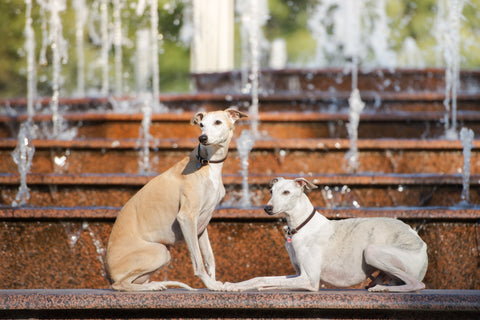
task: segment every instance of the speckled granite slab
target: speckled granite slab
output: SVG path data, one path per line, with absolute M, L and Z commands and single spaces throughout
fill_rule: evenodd
M 381 318 L 386 317 L 423 319 L 446 319 L 453 316 L 463 319 L 478 319 L 480 315 L 480 290 L 426 290 L 414 293 L 370 293 L 364 290 L 322 290 L 317 292 L 287 291 L 231 293 L 202 290 L 192 292 L 173 288 L 163 292 L 134 293 L 118 292 L 110 290 L 79 289 L 69 290 L 26 289 L 24 290 L 0 290 L 0 317 L 15 318 L 41 318 L 45 317 L 76 318 L 195 318 L 217 318 L 221 317 L 236 318 L 267 317 L 272 318 L 313 317 L 342 318 Z

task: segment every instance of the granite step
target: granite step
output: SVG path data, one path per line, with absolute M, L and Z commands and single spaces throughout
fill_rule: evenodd
M 269 69 L 260 70 L 259 83 L 261 90 L 269 94 L 284 93 L 294 94 L 301 93 L 307 96 L 317 92 L 333 94 L 350 94 L 352 87 L 352 78 L 351 73 L 342 68 L 303 69 L 297 68 L 286 68 L 281 70 Z M 357 80 L 358 89 L 362 92 L 395 93 L 413 94 L 418 93 L 433 93 L 444 94 L 445 88 L 445 69 L 441 68 L 407 69 L 403 68 L 391 69 L 371 69 L 363 68 L 358 71 Z M 242 92 L 242 70 L 234 70 L 225 72 L 203 73 L 192 74 L 192 79 L 197 92 L 206 92 L 223 93 Z M 480 72 L 463 70 L 459 74 L 459 92 L 473 92 L 478 91 L 478 85 L 480 77 Z
M 0 237 L 3 241 L 0 246 L 1 261 L 0 278 L 3 289 L 66 288 L 89 288 L 106 289 L 110 286 L 104 263 L 105 250 L 114 220 L 119 211 L 120 207 L 72 207 L 68 208 L 50 207 L 24 207 L 20 208 L 0 207 Z M 351 208 L 333 209 L 318 207 L 319 212 L 332 219 L 359 217 L 386 217 L 399 218 L 413 227 L 428 245 L 429 268 L 424 281 L 429 289 L 480 289 L 480 270 L 477 265 L 480 254 L 480 227 L 478 223 L 480 216 L 479 208 L 443 207 L 405 208 Z M 216 261 L 217 280 L 235 282 L 258 276 L 295 274 L 284 244 L 285 239 L 283 229 L 285 222 L 278 217 L 268 217 L 261 208 L 220 207 L 216 210 L 209 225 L 208 230 Z M 189 254 L 184 242 L 172 247 L 172 262 L 156 273 L 154 279 L 178 280 L 198 288 L 204 288 L 203 284 L 193 273 Z M 363 283 L 351 288 L 364 288 L 367 283 Z M 324 283 L 322 288 L 331 288 Z
M 272 179 L 278 176 L 289 178 L 306 177 L 320 187 L 309 194 L 314 205 L 333 208 L 350 207 L 419 206 L 453 206 L 461 202 L 462 184 L 462 176 L 457 174 L 319 174 L 303 175 L 287 173 L 278 175 L 260 174 L 248 176 L 249 190 L 253 205 L 261 206 L 268 202 L 270 197 L 268 185 Z M 28 174 L 27 179 L 27 184 L 30 189 L 29 205 L 36 206 L 117 206 L 125 203 L 145 184 L 156 175 L 120 174 Z M 10 205 L 15 198 L 20 182 L 20 176 L 16 174 L 0 174 L 0 205 Z M 227 193 L 222 203 L 225 206 L 238 204 L 242 196 L 242 176 L 238 174 L 225 174 L 223 180 Z M 480 204 L 480 176 L 473 174 L 470 178 L 470 204 Z
M 276 107 L 270 112 L 262 111 L 259 115 L 259 131 L 264 137 L 277 138 L 348 138 L 346 126 L 348 119 L 348 106 L 343 112 L 331 111 L 322 111 L 317 108 L 310 110 L 296 110 L 287 100 L 285 107 Z M 379 138 L 437 138 L 444 133 L 443 120 L 446 112 L 442 110 L 429 110 L 425 103 L 419 103 L 415 111 L 407 110 L 400 111 L 371 109 L 364 112 L 360 115 L 359 137 L 364 139 Z M 87 111 L 89 112 L 67 112 L 63 116 L 69 127 L 77 130 L 77 138 L 138 139 L 143 116 L 140 112 L 131 114 Z M 187 138 L 196 137 L 199 133 L 199 129 L 188 124 L 194 113 L 190 111 L 182 112 L 158 113 L 152 114 L 152 122 L 149 131 L 153 138 Z M 27 116 L 23 114 L 15 116 L 0 115 L 0 138 L 16 138 L 20 123 L 27 120 Z M 457 115 L 458 127 L 465 126 L 475 130 L 480 129 L 479 96 L 471 110 L 464 110 L 460 109 Z M 47 127 L 51 121 L 51 115 L 43 114 L 31 118 L 42 128 Z M 236 131 L 238 137 L 242 129 L 249 129 L 249 120 L 244 120 L 238 123 Z M 459 101 L 459 109 L 463 103 Z M 262 105 L 261 110 L 267 109 Z
M 53 290 L 0 290 L 0 318 L 67 318 L 71 319 L 90 318 L 116 319 L 139 318 L 159 319 L 212 318 L 247 319 L 256 318 L 324 318 L 333 319 L 360 318 L 377 319 L 384 318 L 407 319 L 477 319 L 480 315 L 480 290 L 425 290 L 420 292 L 395 294 L 387 293 L 369 293 L 363 290 L 323 290 L 316 292 L 297 292 L 285 291 L 236 293 L 201 291 L 193 292 L 177 289 L 171 289 L 157 293 L 124 293 L 105 290 L 80 289 L 76 290 Z
M 139 141 L 132 139 L 89 139 L 55 140 L 36 139 L 32 141 L 35 151 L 30 173 L 60 173 L 69 174 L 92 173 L 112 173 L 134 174 L 139 172 L 140 146 Z M 458 141 L 435 139 L 360 139 L 357 143 L 359 154 L 359 167 L 358 172 L 411 174 L 431 173 L 456 174 L 463 170 L 462 142 Z M 345 157 L 349 150 L 349 141 L 345 139 L 260 139 L 256 141 L 253 149 L 249 155 L 249 174 L 265 173 L 273 174 L 295 173 L 308 175 L 314 173 L 337 174 L 347 173 L 348 169 Z M 150 171 L 159 173 L 166 170 L 190 153 L 198 144 L 198 140 L 193 138 L 153 139 L 150 143 Z M 0 172 L 13 174 L 19 171 L 11 155 L 18 143 L 15 138 L 0 139 Z M 224 174 L 235 174 L 241 170 L 241 163 L 235 139 L 231 143 L 229 156 L 223 170 Z M 479 141 L 475 140 L 471 154 L 471 174 L 480 174 L 480 166 L 474 165 L 480 162 Z
M 468 207 L 457 206 L 453 207 L 373 207 L 351 208 L 334 208 L 316 207 L 319 212 L 329 219 L 363 218 L 378 217 L 382 217 L 395 218 L 412 222 L 434 221 L 457 222 L 474 222 L 480 218 L 480 211 L 478 207 Z M 91 221 L 98 220 L 106 220 L 115 219 L 120 211 L 122 207 L 97 207 L 93 206 L 85 207 L 38 207 L 26 206 L 22 207 L 0 206 L 0 219 L 13 219 L 17 220 L 28 219 L 41 220 L 48 219 L 52 220 L 56 219 L 60 220 L 69 219 L 83 219 Z M 281 217 L 268 215 L 264 212 L 263 207 L 240 207 L 236 206 L 224 207 L 221 206 L 216 209 L 212 219 L 213 222 L 233 222 L 237 221 L 252 222 L 277 222 Z

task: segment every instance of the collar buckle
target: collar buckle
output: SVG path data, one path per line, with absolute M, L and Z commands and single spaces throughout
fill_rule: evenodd
M 197 150 L 197 154 L 196 157 L 199 162 L 198 168 L 202 167 L 200 166 L 205 166 L 210 164 L 211 163 L 221 163 L 225 161 L 227 159 L 228 155 L 228 153 L 223 159 L 219 160 L 211 160 L 204 158 L 200 155 L 200 145 L 199 145 Z

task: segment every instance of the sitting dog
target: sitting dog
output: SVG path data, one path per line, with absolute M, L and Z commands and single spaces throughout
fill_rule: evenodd
M 229 144 L 233 135 L 234 124 L 238 119 L 248 116 L 234 109 L 228 109 L 224 111 L 199 112 L 191 120 L 192 125 L 196 124 L 200 126 L 202 133 L 199 137 L 199 145 L 186 157 L 172 167 L 149 182 L 125 204 L 118 216 L 113 227 L 108 241 L 106 261 L 108 273 L 113 281 L 112 289 L 124 291 L 139 291 L 162 290 L 171 285 L 192 289 L 183 283 L 171 281 L 148 282 L 153 273 L 171 260 L 169 248 L 180 241 L 185 241 L 191 256 L 195 275 L 199 277 L 209 290 L 222 290 L 223 284 L 215 279 L 215 264 L 214 257 L 206 229 L 214 210 L 225 195 L 225 190 L 222 180 L 222 166 L 227 156 Z
M 288 225 L 286 247 L 297 275 L 289 276 L 260 277 L 237 283 L 225 283 L 225 289 L 231 291 L 278 289 L 301 289 L 315 291 L 319 289 L 320 281 L 336 287 L 349 287 L 360 283 L 379 269 L 382 276 L 372 281 L 369 291 L 409 292 L 424 289 L 425 285 L 421 282 L 426 272 L 428 263 L 426 243 L 406 224 L 394 218 L 356 218 L 340 220 L 329 220 L 315 210 L 305 192 L 318 187 L 303 178 L 292 180 L 277 178 L 272 181 L 271 198 L 264 210 L 270 215 L 285 214 Z M 390 280 L 389 285 L 385 285 L 379 281 L 380 278 Z

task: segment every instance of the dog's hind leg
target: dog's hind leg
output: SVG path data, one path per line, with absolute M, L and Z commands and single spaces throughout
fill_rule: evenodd
M 121 291 L 158 291 L 165 290 L 169 286 L 173 286 L 182 287 L 189 290 L 195 290 L 187 285 L 180 282 L 172 281 L 163 281 L 159 282 L 155 281 L 150 282 L 149 280 L 154 273 L 163 266 L 167 264 L 171 259 L 170 253 L 167 247 L 163 244 L 146 242 L 142 248 L 125 257 L 121 262 L 125 271 L 123 276 L 112 284 L 113 289 Z
M 424 283 L 418 280 L 413 274 L 417 274 L 416 265 L 418 262 L 411 258 L 414 257 L 416 253 L 408 250 L 403 250 L 393 246 L 381 245 L 369 245 L 364 252 L 365 262 L 371 266 L 384 272 L 393 278 L 398 279 L 404 283 L 400 285 L 376 285 L 368 289 L 370 292 L 406 292 L 417 291 L 425 288 Z

